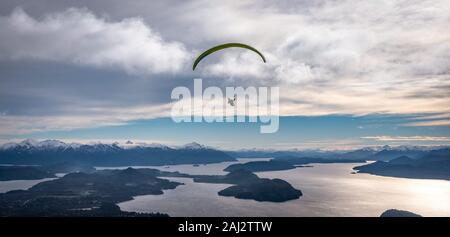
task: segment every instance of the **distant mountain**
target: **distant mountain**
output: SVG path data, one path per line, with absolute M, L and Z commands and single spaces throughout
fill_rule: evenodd
M 181 149 L 185 149 L 196 150 L 207 149 L 207 147 L 198 143 L 194 142 L 186 144 L 185 145 L 180 147 Z
M 344 151 L 340 151 L 314 150 L 302 150 L 296 149 L 282 150 L 260 149 L 242 149 L 244 150 L 230 151 L 225 151 L 229 154 L 234 157 L 245 158 L 270 158 L 282 156 L 296 156 L 300 157 L 303 156 L 321 158 L 333 158 L 346 152 Z
M 191 143 L 181 147 L 174 148 L 158 144 L 143 144 L 137 145 L 128 143 L 122 146 L 117 143 L 109 144 L 98 143 L 96 144 L 80 144 L 72 143 L 68 144 L 57 140 L 47 140 L 39 142 L 32 140 L 25 140 L 18 143 L 10 143 L 3 145 L 0 149 L 0 164 L 15 164 L 38 165 L 45 165 L 66 162 L 73 162 L 98 166 L 118 166 L 141 165 L 162 165 L 185 164 L 197 164 L 214 163 L 228 161 L 234 161 L 235 159 L 224 152 L 195 143 Z
M 385 146 L 366 147 L 354 150 L 348 150 L 344 151 L 340 150 L 322 150 L 318 149 L 312 150 L 302 150 L 296 149 L 282 150 L 260 149 L 249 149 L 233 151 L 228 151 L 226 152 L 234 157 L 251 158 L 270 158 L 287 156 L 302 157 L 328 159 L 363 160 L 380 160 L 387 161 L 400 156 L 407 156 L 413 158 L 418 158 L 423 156 L 433 150 L 449 148 L 444 146 Z
M 432 150 L 427 153 L 421 158 L 434 161 L 438 161 L 450 157 L 450 148 L 444 148 L 440 149 Z
M 91 173 L 96 171 L 95 167 L 85 164 L 81 164 L 74 162 L 65 162 L 61 163 L 47 165 L 22 166 L 10 165 L 0 165 L 0 181 L 15 180 L 34 180 L 48 178 L 56 178 L 56 174 L 61 173 L 67 174 L 68 173 L 77 173 L 75 172 Z
M 411 164 L 415 162 L 415 160 L 407 156 L 402 156 L 398 157 L 389 161 L 389 164 L 398 165 L 406 165 Z
M 74 173 L 78 172 L 89 173 L 95 172 L 96 170 L 95 168 L 89 165 L 75 162 L 64 162 L 60 163 L 43 166 L 40 166 L 39 169 L 46 171 L 53 174 L 62 173 Z
M 401 156 L 389 161 L 377 161 L 373 163 L 361 166 L 353 167 L 360 173 L 366 173 L 385 176 L 412 178 L 439 179 L 443 179 L 450 180 L 450 149 L 444 148 L 445 149 L 433 150 L 425 153 L 422 157 L 414 159 L 407 156 Z
M 371 157 L 382 150 L 382 148 L 378 147 L 367 147 L 359 149 L 352 151 L 346 152 L 337 156 L 340 158 L 349 159 L 361 160 L 359 159 L 366 159 L 369 157 Z
M 432 150 L 443 149 L 439 146 L 390 146 L 384 145 L 386 146 L 367 147 L 359 149 L 353 151 L 349 151 L 341 154 L 337 154 L 334 158 L 350 159 L 362 160 L 360 159 L 369 160 L 379 160 L 386 161 L 402 156 L 407 156 L 411 158 L 417 158 L 421 157 L 427 153 Z
M 22 149 L 24 150 L 29 149 L 62 149 L 73 148 L 77 148 L 82 145 L 81 144 L 75 143 L 65 143 L 61 141 L 57 140 L 49 140 L 39 141 L 32 139 L 27 139 L 17 143 L 7 143 L 0 146 L 0 150 Z
M 42 170 L 36 167 L 28 166 L 0 166 L 0 181 L 17 180 L 34 180 L 48 178 L 54 178 L 56 177 L 53 173 Z
M 296 167 L 292 164 L 288 162 L 273 160 L 274 159 L 267 161 L 254 161 L 241 164 L 233 164 L 224 169 L 224 171 L 230 172 L 238 170 L 243 169 L 253 172 L 271 171 L 284 170 L 295 169 Z
M 352 163 L 365 162 L 365 160 L 348 159 L 336 158 L 335 159 L 329 158 L 328 159 L 322 158 L 307 157 L 287 156 L 282 156 L 278 157 L 275 157 L 274 160 L 287 162 L 293 165 L 302 165 L 314 163 Z
M 400 156 L 407 156 L 413 158 L 418 158 L 424 155 L 429 151 L 427 147 L 415 146 L 402 146 L 396 147 L 384 146 L 383 149 L 370 156 L 366 157 L 369 160 L 380 160 L 385 161 L 390 160 L 396 158 Z
M 413 159 L 417 159 L 433 152 L 444 152 L 450 148 L 446 147 L 406 146 L 384 146 L 368 147 L 350 151 L 306 150 L 292 149 L 288 150 L 252 149 L 225 152 L 193 142 L 183 146 L 171 147 L 156 143 L 147 143 L 128 141 L 122 144 L 116 143 L 109 144 L 99 143 L 91 144 L 67 143 L 57 140 L 51 140 L 39 141 L 28 139 L 17 143 L 8 143 L 0 146 L 0 164 L 34 164 L 43 165 L 66 162 L 68 161 L 100 166 L 149 165 L 195 164 L 213 163 L 227 161 L 235 161 L 233 157 L 252 158 L 259 158 L 266 157 L 270 158 L 291 157 L 296 157 L 295 165 L 310 163 L 350 162 L 354 161 L 373 160 L 388 161 L 401 156 L 406 156 Z M 437 153 L 432 156 L 443 155 Z

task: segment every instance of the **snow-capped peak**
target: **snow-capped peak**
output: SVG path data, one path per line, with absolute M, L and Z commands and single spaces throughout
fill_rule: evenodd
M 371 146 L 369 147 L 365 147 L 358 149 L 359 151 L 370 152 L 378 152 L 386 148 L 387 147 L 379 146 Z
M 160 148 L 164 149 L 169 147 L 163 144 L 157 143 L 149 143 L 151 144 L 146 144 L 146 147 L 156 148 Z
M 29 148 L 33 147 L 37 144 L 39 143 L 39 142 L 33 139 L 26 139 L 22 141 L 17 143 L 16 142 L 12 142 L 4 144 L 0 147 L 3 149 L 7 149 L 14 148 L 19 146 Z
M 39 142 L 34 146 L 41 147 L 67 147 L 67 144 L 61 141 L 57 140 L 46 140 Z
M 32 139 L 26 139 L 21 142 L 17 144 L 19 145 L 24 146 L 35 146 L 40 143 L 39 142 L 39 141 Z
M 142 148 L 158 148 L 165 149 L 169 148 L 169 147 L 163 144 L 157 143 L 149 143 L 136 141 L 134 142 L 129 140 L 119 146 L 126 149 L 129 148 L 141 147 Z
M 186 144 L 180 148 L 187 149 L 203 149 L 207 148 L 205 146 L 200 144 L 196 142 L 193 142 Z
M 32 148 L 45 149 L 64 148 L 68 148 L 70 147 L 75 148 L 80 146 L 82 144 L 74 143 L 70 143 L 70 144 L 57 140 L 47 140 L 39 141 L 32 139 L 26 139 L 22 141 L 16 143 L 10 142 L 12 143 L 7 143 L 1 146 L 1 149 L 10 149 L 18 147 L 24 147 L 29 149 Z
M 4 150 L 9 149 L 19 148 L 32 149 L 56 149 L 79 148 L 84 145 L 94 149 L 100 150 L 115 149 L 129 149 L 141 147 L 142 148 L 150 148 L 168 149 L 172 148 L 164 144 L 156 143 L 150 143 L 135 141 L 118 142 L 108 143 L 97 142 L 81 143 L 66 143 L 62 141 L 58 140 L 51 140 L 51 139 L 40 141 L 32 139 L 27 139 L 20 142 L 13 142 L 0 145 L 0 149 Z M 204 149 L 207 147 L 195 142 L 193 142 L 183 146 L 177 147 L 172 147 L 175 149 Z

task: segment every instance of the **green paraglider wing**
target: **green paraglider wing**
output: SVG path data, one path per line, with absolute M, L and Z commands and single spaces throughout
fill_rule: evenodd
M 197 65 L 202 59 L 211 54 L 217 51 L 222 50 L 227 48 L 236 47 L 244 48 L 255 52 L 256 53 L 261 57 L 264 63 L 266 62 L 266 60 L 263 54 L 261 53 L 256 49 L 248 45 L 240 43 L 228 43 L 220 45 L 219 45 L 209 49 L 204 52 L 200 55 L 198 56 L 193 65 L 193 68 L 192 68 L 194 71 Z

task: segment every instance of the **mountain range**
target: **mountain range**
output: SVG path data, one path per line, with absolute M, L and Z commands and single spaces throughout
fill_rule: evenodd
M 67 143 L 57 140 L 51 140 L 37 141 L 28 139 L 21 142 L 4 144 L 0 148 L 0 164 L 8 164 L 45 165 L 66 162 L 76 162 L 98 166 L 117 166 L 140 165 L 162 165 L 185 164 L 199 164 L 214 163 L 228 161 L 233 161 L 236 159 L 223 152 L 194 142 L 178 147 L 171 147 L 159 144 L 133 144 L 130 141 L 123 145 L 118 143 L 106 144 L 102 143 L 90 144 Z
M 444 148 L 442 149 L 429 151 L 419 158 L 413 158 L 404 155 L 388 161 L 377 161 L 370 164 L 354 167 L 359 173 L 366 173 L 385 176 L 412 178 L 437 179 L 443 179 L 450 180 L 450 148 Z
M 448 155 L 449 146 L 383 146 L 369 147 L 353 150 L 342 151 L 322 150 L 301 150 L 297 149 L 283 150 L 255 149 L 224 151 L 193 142 L 182 146 L 171 146 L 155 143 L 144 143 L 128 141 L 121 144 L 117 142 L 109 144 L 103 143 L 82 144 L 78 143 L 67 143 L 57 140 L 47 140 L 39 141 L 29 139 L 16 143 L 7 143 L 0 146 L 0 164 L 11 164 L 44 165 L 66 162 L 75 162 L 92 165 L 101 166 L 153 165 L 194 164 L 200 164 L 215 163 L 227 161 L 236 161 L 235 157 L 244 158 L 305 157 L 312 159 L 334 160 L 338 162 L 342 160 L 353 161 L 373 160 L 378 161 L 388 161 L 402 156 L 406 156 L 412 159 L 417 159 L 427 156 Z
M 235 157 L 254 158 L 292 157 L 303 157 L 329 159 L 362 160 L 378 160 L 387 161 L 402 156 L 407 156 L 413 158 L 419 158 L 429 153 L 430 152 L 450 148 L 447 146 L 390 146 L 386 145 L 382 146 L 366 147 L 353 150 L 322 150 L 318 149 L 312 150 L 302 150 L 296 149 L 282 150 L 260 149 L 248 149 L 233 151 L 227 151 L 227 153 Z

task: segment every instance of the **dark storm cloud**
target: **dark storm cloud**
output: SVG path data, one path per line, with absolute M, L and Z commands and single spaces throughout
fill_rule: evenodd
M 127 106 L 147 106 L 170 103 L 170 92 L 174 87 L 182 85 L 189 86 L 191 78 L 169 75 L 156 75 L 134 76 L 118 71 L 101 70 L 64 64 L 35 62 L 21 62 L 20 64 L 14 63 L 6 63 L 0 64 L 0 69 L 2 73 L 2 86 L 0 90 L 0 108 L 9 115 L 53 114 L 58 113 L 79 113 L 90 108 L 105 107 L 120 107 L 126 110 Z

